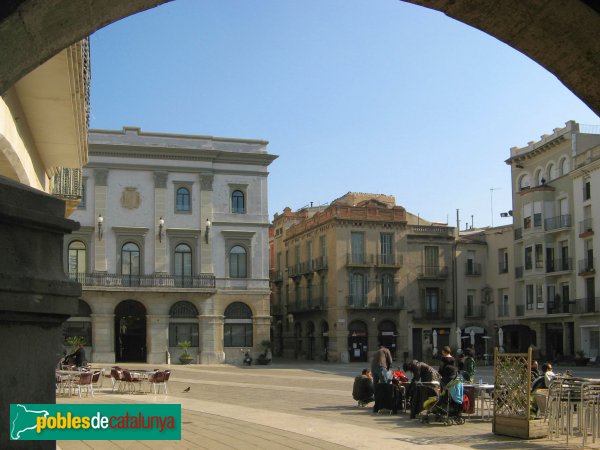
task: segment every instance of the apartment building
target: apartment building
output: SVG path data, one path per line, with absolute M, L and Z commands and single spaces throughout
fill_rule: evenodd
M 600 130 L 570 121 L 562 128 L 556 128 L 551 135 L 543 135 L 539 141 L 531 142 L 526 146 L 512 148 L 507 162 L 511 167 L 513 193 L 515 275 L 515 293 L 520 323 L 531 330 L 531 342 L 548 358 L 572 356 L 580 350 L 592 357 L 598 357 L 600 330 L 600 293 L 596 277 L 594 253 L 598 254 L 598 239 L 594 239 L 596 225 L 594 219 L 600 212 L 600 200 L 597 195 L 600 178 L 598 171 L 600 151 Z
M 78 315 L 66 321 L 65 335 L 84 336 L 93 362 L 138 361 L 152 363 L 177 362 L 179 341 L 191 341 L 193 355 L 199 363 L 234 362 L 241 358 L 240 348 L 259 351 L 261 340 L 269 340 L 270 326 L 268 267 L 267 167 L 276 157 L 267 153 L 267 141 L 142 132 L 139 128 L 126 127 L 121 130 L 91 130 L 89 134 L 89 162 L 83 171 L 83 197 L 72 218 L 81 223 L 81 228 L 64 239 L 64 265 L 72 279 L 81 282 L 83 289 Z
M 411 214 L 396 204 L 393 196 L 350 192 L 325 206 L 308 206 L 295 212 L 288 208 L 274 218 L 271 235 L 271 273 L 275 353 L 288 357 L 347 362 L 352 361 L 366 361 L 380 341 L 387 346 L 398 361 L 413 356 L 420 359 L 432 354 L 435 334 L 439 349 L 449 342 L 455 312 L 452 282 L 454 228 L 429 222 Z

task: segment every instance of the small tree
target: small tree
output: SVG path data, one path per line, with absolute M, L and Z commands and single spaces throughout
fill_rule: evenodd
M 80 336 L 71 336 L 66 338 L 64 343 L 65 345 L 66 346 L 70 348 L 71 353 L 78 349 L 80 344 L 85 345 L 85 341 L 84 337 Z

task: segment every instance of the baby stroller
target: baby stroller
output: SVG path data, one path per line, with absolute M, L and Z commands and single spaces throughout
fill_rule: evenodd
M 463 382 L 457 377 L 450 381 L 444 388 L 439 396 L 431 397 L 423 403 L 424 410 L 420 413 L 421 423 L 441 422 L 445 425 L 457 424 L 461 425 L 465 423 L 465 419 L 461 415 L 462 411 L 463 397 Z

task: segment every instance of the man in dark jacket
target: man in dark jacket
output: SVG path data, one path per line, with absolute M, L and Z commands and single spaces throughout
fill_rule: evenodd
M 354 399 L 358 401 L 358 406 L 365 406 L 374 400 L 374 388 L 372 375 L 370 370 L 364 368 L 360 376 L 355 377 L 352 394 Z
M 392 357 L 390 351 L 384 345 L 380 343 L 379 348 L 374 354 L 371 361 L 371 371 L 373 376 L 373 380 L 374 384 L 381 383 L 387 383 L 391 378 L 389 375 L 389 370 L 392 364 Z
M 423 410 L 423 402 L 431 396 L 437 395 L 433 387 L 432 382 L 439 382 L 440 376 L 437 371 L 426 363 L 414 360 L 404 364 L 403 368 L 405 372 L 412 372 L 413 376 L 409 389 L 410 403 L 411 405 L 410 418 L 413 419 Z M 421 383 L 428 383 L 428 385 L 424 385 Z
M 86 365 L 87 363 L 85 351 L 84 346 L 83 344 L 79 344 L 79 346 L 77 350 L 71 355 L 74 359 L 75 364 L 77 367 L 81 367 Z

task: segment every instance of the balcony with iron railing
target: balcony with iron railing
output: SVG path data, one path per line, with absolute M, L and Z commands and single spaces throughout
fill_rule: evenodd
M 523 237 L 523 228 L 515 228 L 514 231 L 514 239 L 517 240 L 521 240 Z
M 270 277 L 270 281 L 273 282 L 279 282 L 283 280 L 283 274 L 281 270 L 271 270 L 269 271 Z
M 444 279 L 448 277 L 448 266 L 438 266 L 420 265 L 418 268 L 418 277 L 424 279 Z
M 579 233 L 580 237 L 590 236 L 588 235 L 594 234 L 593 225 L 593 218 L 588 218 L 579 222 Z
M 508 273 L 509 270 L 508 263 L 504 261 L 500 261 L 498 264 L 498 272 L 501 274 Z
M 51 180 L 51 193 L 52 195 L 61 199 L 66 202 L 66 217 L 68 217 L 77 207 L 82 199 L 83 190 L 82 177 L 82 173 L 81 169 L 73 168 L 59 168 L 54 176 Z
M 310 301 L 307 301 L 307 309 L 312 310 L 322 310 L 326 309 L 327 303 L 327 298 L 326 296 L 316 295 L 316 296 L 310 299 Z
M 367 295 L 365 294 L 352 294 L 347 296 L 347 302 L 348 308 L 353 309 L 364 309 L 368 307 L 367 299 Z
M 502 317 L 502 318 L 511 316 L 510 315 L 510 308 L 508 304 L 504 303 L 505 304 L 499 304 L 498 306 L 497 313 L 498 317 Z
M 523 266 L 518 266 L 516 267 L 515 268 L 515 278 L 518 279 L 523 278 L 524 268 Z
M 455 320 L 454 319 L 453 309 L 442 309 L 434 310 L 423 307 L 413 311 L 413 322 L 430 322 L 434 321 L 447 322 Z
M 467 319 L 476 319 L 485 318 L 485 306 L 483 305 L 465 305 L 464 310 L 464 318 Z
M 382 268 L 398 268 L 402 267 L 403 261 L 403 255 L 383 254 L 377 254 L 376 257 L 376 266 Z
M 288 277 L 299 277 L 302 275 L 300 262 L 296 264 L 288 265 L 287 269 Z
M 586 258 L 578 261 L 578 274 L 584 276 L 590 275 L 595 273 L 595 258 Z
M 100 273 L 70 273 L 69 278 L 82 284 L 83 288 L 94 287 L 119 288 L 144 288 L 167 289 L 171 288 L 184 289 L 215 289 L 215 276 L 211 274 L 204 274 L 192 276 L 185 276 L 161 274 L 139 275 L 131 275 Z
M 328 266 L 327 261 L 327 256 L 320 256 L 313 259 L 313 267 L 315 271 L 327 270 Z
M 549 218 L 544 220 L 544 227 L 546 231 L 551 231 L 569 228 L 572 226 L 571 221 L 571 215 L 562 215 Z
M 314 271 L 313 267 L 313 263 L 312 259 L 307 261 L 301 262 L 299 265 L 299 273 L 303 275 L 306 275 L 311 273 Z
M 348 253 L 347 256 L 346 267 L 371 267 L 373 264 L 373 255 L 369 255 L 362 253 Z
M 525 314 L 525 305 L 523 304 L 517 304 L 516 307 L 516 316 L 519 317 L 523 317 Z
M 547 301 L 547 314 L 571 314 L 575 312 L 575 301 L 555 299 Z
M 373 308 L 386 309 L 397 309 L 399 310 L 404 309 L 404 297 L 396 295 L 377 295 L 375 302 L 369 304 L 369 306 Z
M 596 313 L 600 313 L 600 297 L 588 297 L 575 300 L 575 313 L 581 314 Z
M 572 270 L 572 258 L 567 258 L 563 259 L 550 259 L 546 260 L 546 273 L 554 273 L 568 271 Z
M 482 265 L 479 263 L 475 263 L 471 261 L 467 261 L 465 265 L 465 275 L 468 276 L 481 276 L 482 272 Z

